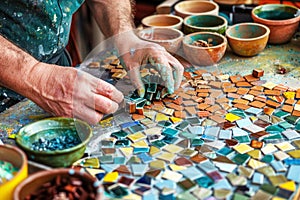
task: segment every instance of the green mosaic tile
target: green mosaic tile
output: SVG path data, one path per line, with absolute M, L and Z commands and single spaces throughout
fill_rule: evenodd
M 293 125 L 285 121 L 282 122 L 278 124 L 278 125 L 283 128 L 285 129 L 289 129 L 293 127 Z
M 243 118 L 246 118 L 247 116 L 243 110 L 239 109 L 233 109 L 235 110 L 230 110 L 230 114 L 231 113 Z
M 247 154 L 238 154 L 234 156 L 232 160 L 233 162 L 239 165 L 243 165 L 244 164 L 249 160 L 251 156 Z
M 182 131 L 180 134 L 180 136 L 184 137 L 182 138 L 192 139 L 198 136 L 196 135 L 186 131 Z
M 260 187 L 260 189 L 270 194 L 275 195 L 277 194 L 278 190 L 278 188 L 277 187 L 270 184 L 262 184 Z
M 281 127 L 277 125 L 270 125 L 272 126 L 268 126 L 265 130 L 267 132 L 271 134 L 281 133 L 286 129 L 284 129 Z
M 201 177 L 195 180 L 195 181 L 200 187 L 207 188 L 213 185 L 214 183 L 212 179 L 207 176 L 202 176 L 204 177 Z
M 191 142 L 191 147 L 193 147 L 200 146 L 204 144 L 204 141 L 201 139 L 192 139 Z
M 280 110 L 272 114 L 275 116 L 282 118 L 287 116 L 291 114 L 290 113 Z
M 266 163 L 270 163 L 274 160 L 274 156 L 271 154 L 267 155 L 265 155 L 261 160 L 261 161 Z
M 166 145 L 166 143 L 160 140 L 158 140 L 151 143 L 151 144 L 156 147 L 161 148 Z
M 232 137 L 240 143 L 250 143 L 250 141 L 251 141 L 249 136 L 247 135 L 243 135 L 245 136 L 240 136 Z
M 237 193 L 236 192 L 233 196 L 232 200 L 250 200 L 250 198 L 242 194 Z
M 122 130 L 115 132 L 111 134 L 111 137 L 114 137 L 118 139 L 125 139 L 127 137 L 128 133 Z
M 232 149 L 227 147 L 223 147 L 223 148 L 217 151 L 217 154 L 224 156 L 226 156 L 235 151 L 233 150 Z
M 288 123 L 295 124 L 299 121 L 299 117 L 290 115 L 284 118 Z

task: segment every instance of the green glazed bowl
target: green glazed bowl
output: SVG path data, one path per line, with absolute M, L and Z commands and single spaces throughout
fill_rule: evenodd
M 188 34 L 196 32 L 216 32 L 224 35 L 228 25 L 228 23 L 227 21 L 224 17 L 216 15 L 191 15 L 193 16 L 189 16 L 184 19 L 184 24 L 183 29 L 185 34 Z
M 17 145 L 21 147 L 26 153 L 29 159 L 53 167 L 67 167 L 72 165 L 76 161 L 82 157 L 86 149 L 86 145 L 89 141 L 92 136 L 92 129 L 87 123 L 77 119 L 60 117 L 53 118 L 49 118 L 32 123 L 27 125 L 20 129 L 16 137 L 16 141 Z M 70 131 L 70 133 L 75 134 L 77 133 L 77 136 L 81 142 L 77 145 L 66 149 L 50 151 L 50 150 L 45 151 L 33 150 L 32 147 L 32 143 L 42 138 L 52 139 L 67 134 L 66 131 Z

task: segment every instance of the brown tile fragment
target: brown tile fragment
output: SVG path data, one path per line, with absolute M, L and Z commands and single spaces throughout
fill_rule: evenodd
M 258 139 L 266 136 L 270 134 L 264 131 L 260 131 L 262 132 L 254 133 L 250 134 L 251 137 Z
M 132 114 L 132 116 L 131 116 L 134 121 L 138 121 L 143 119 L 146 117 L 144 115 L 136 114 Z
M 225 122 L 222 127 L 224 130 L 225 130 L 236 127 L 235 123 L 227 122 Z
M 199 118 L 201 118 L 208 117 L 210 114 L 210 112 L 206 111 L 198 111 L 197 114 Z
M 296 100 L 292 99 L 286 99 L 284 103 L 288 105 L 294 105 L 296 102 Z
M 263 91 L 252 90 L 252 89 L 247 93 L 252 95 L 255 96 L 259 96 L 265 93 L 261 92 Z
M 259 78 L 257 77 L 262 77 L 264 74 L 264 70 L 260 69 L 254 69 L 252 72 L 252 74 L 253 76 Z
M 212 98 L 217 98 L 223 95 L 224 94 L 223 91 L 219 90 L 212 90 L 209 96 Z
M 271 116 L 275 110 L 274 108 L 268 107 L 264 107 L 264 110 L 263 110 L 265 114 Z
M 215 103 L 215 98 L 207 97 L 206 97 L 204 101 L 204 103 L 208 104 L 209 105 L 214 105 Z
M 207 70 L 200 69 L 193 72 L 196 73 L 194 74 L 201 75 L 201 77 L 203 73 L 207 73 Z
M 234 76 L 230 76 L 229 78 L 232 83 L 237 83 L 238 82 L 245 81 L 245 79 L 240 75 L 236 75 Z
M 228 103 L 229 101 L 229 99 L 225 97 L 221 98 L 217 98 L 216 100 L 216 103 Z
M 248 105 L 249 103 L 249 101 L 244 99 L 235 99 L 231 102 L 235 104 L 237 103 L 240 104 Z
M 262 102 L 258 101 L 254 101 L 252 102 L 248 105 L 254 107 L 259 108 L 263 108 L 266 104 Z
M 238 144 L 238 141 L 233 139 L 226 139 L 225 142 L 227 145 L 228 146 L 234 146 Z
M 264 87 L 263 86 L 255 85 L 257 86 L 253 86 L 251 89 L 251 90 L 262 91 L 264 90 Z
M 224 116 L 228 113 L 225 109 L 220 109 L 222 110 L 218 110 L 213 114 Z
M 207 158 L 202 156 L 201 154 L 196 154 L 196 155 L 190 158 L 190 160 L 191 160 L 195 163 L 199 163 L 203 161 L 207 160 Z
M 174 163 L 180 166 L 184 166 L 188 167 L 193 165 L 193 163 L 188 159 L 184 157 L 180 157 L 176 159 L 175 158 Z
M 223 90 L 224 93 L 233 93 L 237 92 L 237 88 L 235 87 L 224 87 Z
M 186 112 L 184 111 L 175 111 L 174 114 L 175 117 L 184 119 L 185 117 L 186 119 Z
M 206 89 L 208 88 L 204 89 L 196 89 L 196 92 L 199 93 L 209 93 L 210 91 L 210 89 Z
M 266 89 L 265 91 L 264 89 L 264 94 L 268 96 L 277 96 L 281 95 L 281 91 L 279 90 L 270 90 Z
M 212 87 L 213 88 L 221 88 L 222 84 L 222 82 L 215 81 L 211 81 L 211 83 L 210 81 L 208 85 Z
M 188 114 L 189 112 L 189 115 L 195 115 L 197 112 L 194 106 L 191 106 L 183 108 L 185 109 Z
M 181 97 L 176 98 L 178 99 L 173 100 L 173 104 L 174 103 L 178 105 L 181 105 L 183 101 L 183 98 Z
M 228 92 L 227 97 L 233 99 L 237 99 L 241 98 L 241 95 L 234 93 L 229 93 Z
M 214 105 L 205 109 L 205 110 L 210 112 L 213 113 L 217 111 L 218 110 L 223 109 L 217 104 L 215 105 Z
M 167 104 L 166 107 L 171 108 L 177 111 L 182 111 L 184 109 L 183 106 L 178 105 L 174 103 L 169 103 L 171 104 Z
M 237 92 L 235 93 L 242 95 L 244 95 L 248 93 L 250 89 L 246 88 L 238 88 Z
M 245 81 L 241 81 L 243 82 L 238 82 L 236 83 L 236 87 L 240 87 L 249 88 L 253 86 L 249 83 Z
M 263 96 L 258 96 L 254 97 L 254 100 L 260 101 L 265 103 L 267 101 L 267 97 Z
M 245 104 L 236 103 L 238 104 L 234 104 L 233 107 L 244 110 L 246 110 L 250 108 L 251 107 Z
M 194 96 L 198 93 L 194 90 L 189 90 L 185 93 L 192 96 Z
M 193 95 L 192 100 L 198 103 L 201 103 L 205 100 L 201 97 L 194 96 Z
M 261 149 L 262 148 L 264 143 L 256 140 L 252 140 L 250 144 L 250 146 L 257 149 Z
M 228 82 L 223 82 L 222 84 L 222 88 L 229 87 L 234 87 L 235 85 L 235 84 Z
M 281 109 L 286 112 L 292 113 L 293 109 L 293 106 L 289 105 L 283 105 Z
M 204 97 L 202 98 L 207 97 L 209 96 L 209 93 L 198 93 L 197 96 L 200 97 Z
M 252 82 L 257 81 L 260 79 L 255 77 L 251 74 L 250 74 L 243 77 L 247 80 L 245 81 Z
M 294 110 L 292 113 L 293 116 L 297 116 L 300 117 L 300 111 Z
M 184 77 L 188 79 L 191 79 L 192 78 L 192 74 L 193 73 L 189 72 L 184 71 L 183 74 Z
M 191 99 L 191 96 L 183 92 L 179 93 L 178 95 L 184 99 Z
M 255 121 L 254 124 L 260 127 L 265 128 L 271 124 L 260 119 L 259 119 Z
M 280 107 L 281 104 L 277 103 L 276 102 L 271 100 L 267 100 L 266 102 L 266 106 L 267 105 L 271 107 L 276 108 Z
M 213 115 L 209 116 L 209 118 L 210 119 L 218 123 L 219 124 L 227 122 L 226 121 L 224 118 L 219 115 Z

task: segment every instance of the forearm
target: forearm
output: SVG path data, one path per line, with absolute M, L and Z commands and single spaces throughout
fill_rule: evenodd
M 87 2 L 101 30 L 106 37 L 110 37 L 119 34 L 132 30 L 134 28 L 133 19 L 133 0 L 87 0 Z

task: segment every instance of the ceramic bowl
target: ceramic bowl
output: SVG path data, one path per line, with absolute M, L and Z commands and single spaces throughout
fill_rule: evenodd
M 0 193 L 1 199 L 5 199 L 9 200 L 13 199 L 13 192 L 16 186 L 27 177 L 28 173 L 28 167 L 27 158 L 24 152 L 20 149 L 14 146 L 9 145 L 5 144 L 6 145 L 0 145 L 0 161 L 10 162 L 13 166 L 18 168 L 19 170 L 11 180 L 5 183 L 1 184 L 0 185 Z
M 263 24 L 269 27 L 270 31 L 269 44 L 281 44 L 289 42 L 297 30 L 299 25 L 300 17 L 300 10 L 296 7 L 288 5 L 282 4 L 266 4 L 255 7 L 252 11 L 251 15 L 253 20 L 258 23 Z
M 101 200 L 100 195 L 98 192 L 99 186 L 95 188 L 94 184 L 96 181 L 96 179 L 90 175 L 86 173 L 76 170 L 65 168 L 57 168 L 59 169 L 46 170 L 35 173 L 31 175 L 17 186 L 13 194 L 14 200 L 24 200 L 27 196 L 32 194 L 49 182 L 54 181 L 57 176 L 68 179 L 78 179 L 82 182 L 82 186 L 83 188 L 90 187 L 92 191 L 93 191 L 95 196 L 94 200 Z M 52 199 L 54 197 L 48 197 Z
M 207 14 L 218 15 L 219 11 L 219 7 L 218 4 L 217 4 L 212 1 L 196 0 L 198 1 L 183 1 L 178 3 L 174 6 L 175 14 L 176 15 L 182 17 L 183 19 L 188 16 L 192 15 Z
M 38 121 L 27 125 L 20 129 L 16 137 L 16 142 L 27 154 L 29 159 L 53 167 L 67 167 L 72 165 L 72 163 L 76 161 L 82 157 L 86 149 L 86 145 L 89 141 L 92 136 L 92 131 L 90 126 L 86 123 L 82 121 L 77 119 L 60 117 L 50 118 Z M 40 140 L 47 138 L 49 140 L 57 138 L 57 137 L 70 136 L 77 137 L 80 143 L 72 147 L 61 150 L 33 150 L 33 143 Z
M 215 64 L 219 62 L 224 55 L 226 50 L 227 44 L 227 42 L 226 37 L 220 34 L 212 32 L 199 32 L 197 33 L 193 33 L 185 36 L 183 40 L 183 48 L 187 61 L 188 61 L 193 64 L 199 66 L 210 66 Z M 212 45 L 208 47 L 201 47 L 193 45 L 196 41 L 203 41 L 210 44 Z
M 167 28 L 163 28 L 153 27 L 154 28 L 150 28 L 144 29 L 138 32 L 138 36 L 142 39 L 144 40 L 153 42 L 159 44 L 165 48 L 168 52 L 173 53 L 174 53 L 180 48 L 182 39 L 183 39 L 183 33 L 180 31 L 176 29 Z
M 267 44 L 270 32 L 269 28 L 266 26 L 261 24 L 255 23 L 241 23 L 232 26 L 227 29 L 226 34 L 229 46 L 230 46 L 233 52 L 241 56 L 253 56 L 258 54 L 262 51 L 263 51 Z
M 180 30 L 182 27 L 183 20 L 181 17 L 169 14 L 157 14 L 159 15 L 154 15 L 148 16 L 142 19 L 141 23 L 142 23 L 144 27 L 159 27 L 170 28 L 174 28 Z
M 223 17 L 216 15 L 191 15 L 193 16 L 189 16 L 184 19 L 184 26 L 183 31 L 185 34 L 189 34 L 195 32 L 216 32 L 221 34 L 225 34 L 228 24 L 227 20 Z

